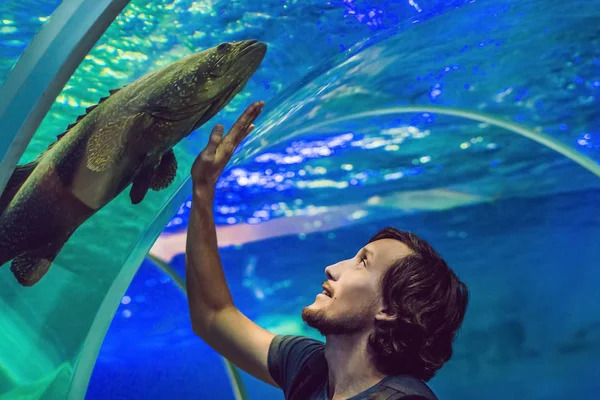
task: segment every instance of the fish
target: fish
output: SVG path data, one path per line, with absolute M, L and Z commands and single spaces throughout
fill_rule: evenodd
M 0 267 L 12 260 L 10 269 L 21 286 L 33 286 L 45 275 L 62 248 L 79 226 L 131 185 L 129 196 L 132 204 L 139 204 L 150 189 L 157 191 L 168 188 L 176 176 L 177 162 L 173 147 L 192 132 L 206 123 L 221 110 L 242 90 L 261 64 L 266 54 L 267 44 L 256 40 L 246 40 L 237 42 L 226 42 L 200 52 L 192 54 L 150 73 L 119 89 L 109 91 L 109 95 L 92 106 L 62 133 L 52 145 L 32 162 L 17 166 L 0 197 Z

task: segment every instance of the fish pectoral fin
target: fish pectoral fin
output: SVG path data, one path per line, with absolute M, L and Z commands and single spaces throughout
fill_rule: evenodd
M 177 161 L 174 153 L 172 149 L 163 154 L 159 164 L 151 178 L 150 184 L 150 188 L 155 191 L 158 191 L 167 188 L 174 180 L 176 175 L 177 169 Z
M 108 126 L 95 132 L 90 138 L 86 146 L 87 160 L 87 166 L 90 170 L 98 172 L 104 171 L 121 160 L 125 153 L 126 145 L 125 141 L 127 137 L 122 128 L 115 126 Z
M 17 166 L 13 172 L 6 185 L 5 188 L 0 197 L 0 214 L 7 208 L 10 203 L 25 181 L 26 181 L 38 164 L 38 162 L 36 161 L 21 166 Z
M 10 269 L 17 280 L 23 286 L 32 286 L 38 282 L 47 272 L 66 241 L 67 240 L 55 241 L 44 247 L 31 251 L 25 253 L 15 258 L 12 262 Z
M 177 162 L 172 149 L 163 154 L 159 162 L 147 162 L 134 177 L 132 187 L 130 191 L 130 197 L 132 204 L 137 204 L 141 202 L 150 188 L 156 191 L 166 188 L 172 183 L 175 177 L 177 168 Z
M 141 169 L 135 177 L 133 181 L 132 187 L 130 191 L 130 197 L 132 204 L 137 204 L 141 202 L 150 188 L 150 184 L 156 168 L 156 163 L 149 163 L 142 167 Z

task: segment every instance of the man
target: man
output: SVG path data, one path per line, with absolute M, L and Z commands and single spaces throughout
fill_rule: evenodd
M 194 332 L 219 353 L 250 374 L 284 391 L 286 399 L 354 399 L 437 399 L 426 383 L 451 356 L 454 337 L 462 322 L 468 301 L 467 288 L 428 243 L 409 233 L 387 228 L 377 234 L 352 258 L 327 267 L 323 291 L 301 314 L 305 322 L 321 332 L 326 337 L 326 344 L 304 337 L 275 335 L 260 327 L 246 317 L 235 307 L 220 263 L 213 212 L 215 184 L 236 148 L 254 127 L 253 123 L 260 113 L 264 103 L 259 101 L 248 107 L 225 137 L 221 124 L 214 127 L 207 145 L 192 165 L 193 197 L 187 237 L 186 262 L 187 287 L 191 321 Z

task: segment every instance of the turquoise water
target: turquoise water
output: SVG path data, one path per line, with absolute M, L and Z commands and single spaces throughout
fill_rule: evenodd
M 132 2 L 95 46 L 58 98 L 23 157 L 26 162 L 44 149 L 63 128 L 108 91 L 182 56 L 224 41 L 253 37 L 270 45 L 265 61 L 245 89 L 211 122 L 229 125 L 249 102 L 264 98 L 268 103 L 252 137 L 246 142 L 219 183 L 216 208 L 224 264 L 237 305 L 258 323 L 276 332 L 316 335 L 301 325 L 299 313 L 319 289 L 324 266 L 352 254 L 377 230 L 387 224 L 419 233 L 436 245 L 472 290 L 473 298 L 453 359 L 431 383 L 441 398 L 515 398 L 564 399 L 590 396 L 599 386 L 600 337 L 597 294 L 600 222 L 598 218 L 600 141 L 598 105 L 600 94 L 600 1 L 499 1 L 472 2 L 411 1 L 269 2 Z M 160 241 L 179 236 L 187 224 L 186 179 L 191 159 L 204 146 L 210 127 L 203 127 L 176 149 L 180 164 L 176 184 L 166 193 L 156 193 L 134 209 L 125 194 L 79 229 L 39 289 L 27 292 L 13 284 L 7 267 L 0 269 L 3 300 L 13 312 L 3 314 L 5 334 L 22 336 L 15 348 L 41 358 L 33 370 L 9 344 L 0 345 L 0 392 L 52 386 L 47 395 L 57 399 L 70 383 L 74 367 L 91 377 L 86 398 L 233 398 L 222 360 L 190 332 L 185 299 L 167 275 L 146 260 L 122 295 L 154 238 L 164 228 Z M 26 44 L 48 10 L 28 14 L 24 5 L 12 6 L 18 26 L 27 26 L 19 40 Z M 244 375 L 250 398 L 282 398 L 279 393 Z M 174 244 L 167 261 L 183 274 L 183 248 Z M 16 62 L 17 53 L 3 44 L 3 71 Z M 105 330 L 109 329 L 92 374 L 91 370 Z

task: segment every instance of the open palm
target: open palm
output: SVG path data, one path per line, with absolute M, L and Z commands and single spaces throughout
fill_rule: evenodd
M 209 142 L 203 151 L 197 157 L 192 166 L 191 174 L 194 187 L 199 188 L 213 189 L 217 181 L 234 152 L 237 147 L 243 140 L 254 128 L 253 122 L 260 114 L 264 105 L 263 100 L 250 105 L 238 119 L 234 124 L 227 135 L 223 136 L 224 129 L 223 125 L 218 124 L 213 129 L 210 135 Z

